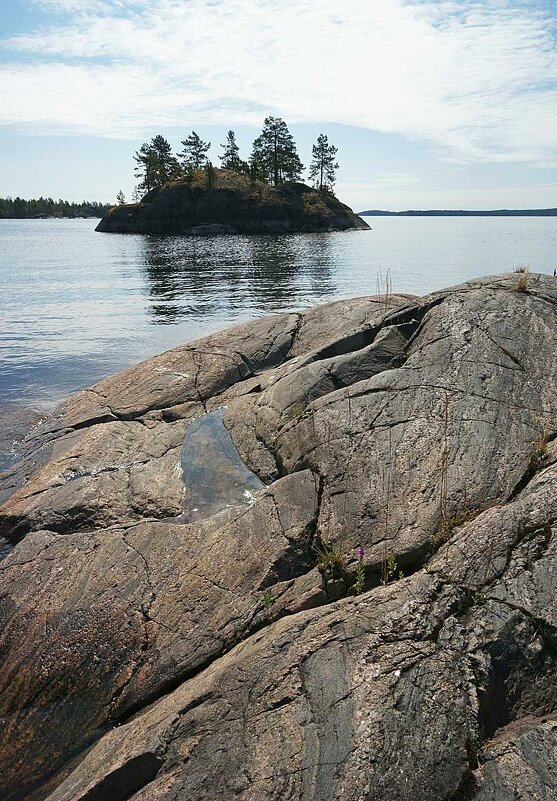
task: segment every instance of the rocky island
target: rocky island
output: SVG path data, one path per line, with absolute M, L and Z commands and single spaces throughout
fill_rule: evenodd
M 289 182 L 274 186 L 231 170 L 211 168 L 197 171 L 170 181 L 148 192 L 140 203 L 116 206 L 103 217 L 95 230 L 102 232 L 123 233 L 199 235 L 208 234 L 235 234 L 316 232 L 358 229 L 369 229 L 368 224 L 337 199 L 332 193 L 319 191 L 299 182 Z
M 510 274 L 478 280 L 421 298 L 392 295 L 344 300 L 296 313 L 269 316 L 173 349 L 76 394 L 30 432 L 20 447 L 19 462 L 2 475 L 1 535 L 11 544 L 0 566 L 0 795 L 4 801 L 231 801 L 357 801 L 548 801 L 557 797 L 557 281 L 546 276 Z M 193 189 L 168 187 L 153 198 L 152 207 L 177 193 L 188 198 Z

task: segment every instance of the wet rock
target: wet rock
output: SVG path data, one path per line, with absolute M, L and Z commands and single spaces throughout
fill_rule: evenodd
M 6 406 L 0 406 L 1 433 L 0 438 L 0 471 L 5 471 L 21 458 L 22 444 L 28 434 L 46 415 L 32 409 L 11 405 Z
M 379 799 L 383 801 L 502 801 L 556 798 L 557 620 L 557 425 L 557 282 L 529 275 L 525 292 L 513 275 L 479 280 L 425 298 L 355 299 L 241 326 L 162 355 L 74 397 L 32 434 L 35 445 L 14 472 L 24 481 L 1 509 L 2 531 L 15 546 L 0 566 L 0 746 L 4 758 L 0 794 L 9 801 L 47 796 L 52 801 L 165 801 Z M 358 574 L 356 548 L 365 550 Z
M 266 486 L 257 476 L 246 468 L 239 455 L 229 434 L 222 421 L 225 412 L 225 408 L 203 415 L 188 426 L 181 453 L 181 467 L 184 486 L 184 520 L 190 521 L 207 517 L 228 507 L 241 504 L 252 504 L 254 500 L 254 493 Z

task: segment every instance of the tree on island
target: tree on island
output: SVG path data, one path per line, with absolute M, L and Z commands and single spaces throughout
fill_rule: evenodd
M 207 160 L 204 169 L 205 172 L 207 189 L 211 190 L 214 188 L 215 178 L 215 170 L 210 160 Z
M 312 161 L 310 165 L 310 178 L 313 182 L 315 188 L 321 191 L 328 191 L 332 192 L 336 177 L 336 171 L 339 166 L 336 160 L 338 148 L 329 144 L 327 135 L 320 134 L 315 145 L 312 146 Z
M 161 134 L 151 138 L 151 143 L 144 143 L 136 153 L 134 158 L 138 165 L 135 176 L 140 179 L 139 189 L 148 192 L 152 189 L 161 186 L 177 174 L 179 168 L 177 159 L 173 154 L 170 144 Z
M 294 140 L 283 119 L 276 117 L 266 117 L 262 133 L 254 142 L 250 162 L 252 171 L 261 174 L 268 181 L 276 186 L 285 181 L 294 181 L 299 180 L 302 172 L 303 166 L 298 156 Z
M 254 140 L 249 163 L 241 158 L 234 131 L 228 130 L 225 143 L 221 145 L 223 152 L 220 158 L 222 168 L 238 173 L 248 174 L 252 183 L 261 182 L 277 186 L 288 181 L 299 181 L 304 168 L 298 155 L 295 142 L 283 118 L 269 116 L 265 119 L 262 133 Z M 190 175 L 195 170 L 205 169 L 207 176 L 207 185 L 213 187 L 218 181 L 218 174 L 211 165 L 207 155 L 211 145 L 203 139 L 193 130 L 188 137 L 180 142 L 184 149 L 175 156 L 168 141 L 161 135 L 156 136 L 149 142 L 144 143 L 134 156 L 137 166 L 134 174 L 139 180 L 133 195 L 134 202 L 138 202 L 143 195 L 177 177 Z M 310 167 L 310 178 L 317 190 L 332 192 L 338 167 L 336 159 L 337 148 L 330 144 L 325 134 L 320 134 L 312 150 L 312 161 Z M 125 199 L 118 197 L 118 203 L 125 203 Z
M 156 155 L 157 167 L 157 178 L 162 184 L 175 177 L 179 170 L 178 159 L 173 155 L 170 143 L 161 135 L 157 135 L 152 140 L 152 146 Z
M 220 146 L 224 151 L 220 158 L 221 164 L 221 168 L 231 170 L 237 172 L 248 172 L 248 166 L 246 162 L 239 157 L 239 148 L 237 144 L 234 131 L 229 130 L 227 134 L 226 142 Z
M 207 156 L 211 143 L 203 141 L 195 131 L 192 131 L 191 135 L 181 142 L 185 149 L 177 155 L 181 158 L 182 167 L 185 171 L 189 172 L 203 168 L 208 161 Z
M 126 201 L 125 196 L 122 190 L 119 190 L 119 191 L 116 196 L 116 201 L 118 205 L 125 205 Z

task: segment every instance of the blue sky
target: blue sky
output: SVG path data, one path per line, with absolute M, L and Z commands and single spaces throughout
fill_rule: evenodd
M 129 197 L 133 188 L 133 153 L 142 142 L 161 131 L 175 147 L 193 129 L 213 143 L 211 156 L 215 164 L 228 127 L 234 128 L 245 158 L 266 114 L 283 115 L 295 136 L 303 163 L 308 164 L 312 143 L 323 130 L 339 148 L 338 196 L 357 209 L 541 207 L 557 206 L 557 2 L 542 0 L 355 0 L 341 4 L 336 0 L 59 0 L 3 0 L 0 21 L 0 194 L 112 200 L 121 187 Z

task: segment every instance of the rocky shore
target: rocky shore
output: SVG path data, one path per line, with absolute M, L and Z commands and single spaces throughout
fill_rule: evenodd
M 0 562 L 0 797 L 6 801 L 230 801 L 330 801 L 336 799 L 387 801 L 549 801 L 557 795 L 557 283 L 547 276 L 512 274 L 481 279 L 422 298 L 395 295 L 344 300 L 296 313 L 266 317 L 173 349 L 78 393 L 32 430 L 20 447 L 20 461 L 1 476 L 0 535 L 14 546 Z
M 205 171 L 198 171 L 187 177 L 175 180 L 149 192 L 140 203 L 116 206 L 100 221 L 96 229 L 100 232 L 123 233 L 198 235 L 317 232 L 369 229 L 368 224 L 330 193 L 319 192 L 301 183 L 286 183 L 276 187 L 252 180 L 246 175 L 214 168 L 210 174 Z

